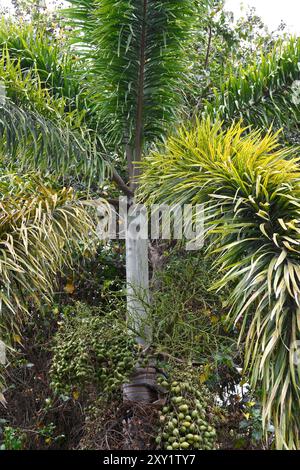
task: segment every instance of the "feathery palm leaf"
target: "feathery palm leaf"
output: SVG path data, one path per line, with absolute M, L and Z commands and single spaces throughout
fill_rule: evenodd
M 92 85 L 94 101 L 100 119 L 105 125 L 105 130 L 113 137 L 115 142 L 129 144 L 139 154 L 142 145 L 151 142 L 163 132 L 174 114 L 180 95 L 177 91 L 184 64 L 183 48 L 190 30 L 193 2 L 188 0 L 104 0 L 71 0 L 72 8 L 64 11 L 74 27 L 78 44 L 77 51 L 88 57 L 89 75 Z
M 14 64 L 19 64 L 23 74 L 23 78 L 27 77 L 28 72 L 33 73 L 54 98 L 65 97 L 65 112 L 77 109 L 83 110 L 88 107 L 85 102 L 85 97 L 83 84 L 74 78 L 74 73 L 79 66 L 76 55 L 69 53 L 68 47 L 62 47 L 62 43 L 67 40 L 63 38 L 50 33 L 44 29 L 34 29 L 32 25 L 23 23 L 20 25 L 3 19 L 0 22 L 0 57 L 4 57 L 6 63 L 8 55 L 10 61 Z M 3 68 L 0 72 L 2 76 Z
M 91 141 L 91 135 L 83 130 L 81 134 L 72 131 L 67 124 L 62 126 L 38 113 L 16 105 L 6 98 L 0 105 L 0 145 L 2 150 L 7 156 L 7 162 L 17 163 L 19 169 L 35 169 L 68 177 L 79 175 L 89 180 L 96 179 L 98 183 L 108 169 L 108 164 L 97 147 L 97 141 Z
M 105 160 L 102 142 L 95 132 L 87 128 L 85 124 L 85 111 L 77 110 L 69 111 L 68 102 L 63 96 L 55 98 L 45 84 L 41 81 L 35 68 L 24 71 L 21 64 L 21 59 L 12 58 L 7 48 L 4 48 L 0 60 L 0 76 L 2 80 L 2 89 L 4 96 L 0 97 L 0 139 L 3 152 L 20 165 L 26 169 L 36 168 L 69 177 L 77 175 L 88 180 L 94 179 L 98 182 L 104 177 L 108 164 Z
M 212 102 L 207 104 L 205 113 L 212 117 L 218 117 L 226 122 L 242 119 L 244 123 L 258 127 L 269 128 L 272 124 L 275 129 L 283 127 L 288 130 L 295 128 L 299 129 L 300 119 L 300 92 L 299 88 L 300 72 L 300 38 L 292 38 L 287 43 L 280 41 L 275 47 L 273 51 L 266 56 L 262 56 L 259 64 L 255 63 L 245 67 L 240 67 L 232 73 L 231 77 L 223 84 L 220 91 L 216 92 L 215 98 Z

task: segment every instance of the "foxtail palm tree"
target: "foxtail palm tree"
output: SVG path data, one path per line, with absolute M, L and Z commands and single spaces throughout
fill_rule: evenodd
M 148 148 L 158 139 L 163 137 L 174 120 L 181 100 L 180 85 L 183 79 L 185 58 L 184 51 L 191 29 L 194 1 L 188 0 L 71 0 L 72 8 L 64 11 L 74 29 L 76 41 L 76 53 L 85 58 L 85 77 L 89 80 L 90 98 L 108 141 L 119 154 L 126 158 L 127 172 L 125 183 L 120 177 L 114 180 L 133 203 L 140 168 L 139 164 Z M 129 316 L 137 330 L 141 330 L 141 320 L 146 314 L 144 303 L 148 298 L 148 240 L 137 240 L 127 237 L 126 246 L 128 298 L 128 306 Z M 142 302 L 137 298 L 143 296 Z

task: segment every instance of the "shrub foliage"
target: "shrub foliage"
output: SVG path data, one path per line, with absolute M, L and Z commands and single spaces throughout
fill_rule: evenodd
M 240 329 L 240 338 L 245 340 L 245 368 L 250 373 L 252 386 L 262 388 L 263 418 L 266 429 L 271 420 L 275 426 L 277 448 L 299 448 L 300 442 L 299 400 L 300 368 L 295 352 L 300 336 L 299 310 L 300 276 L 299 262 L 300 258 L 300 214 L 299 157 L 294 156 L 295 150 L 279 148 L 278 134 L 273 135 L 269 132 L 264 137 L 260 131 L 247 132 L 239 123 L 224 131 L 220 123 L 212 124 L 208 121 L 200 122 L 192 129 L 183 128 L 174 136 L 170 137 L 164 150 L 153 152 L 145 161 L 141 192 L 148 201 L 162 201 L 172 203 L 204 203 L 208 253 L 218 254 L 214 264 L 224 275 L 214 286 L 220 289 L 229 283 L 233 285 L 228 301 L 231 306 L 228 320 Z

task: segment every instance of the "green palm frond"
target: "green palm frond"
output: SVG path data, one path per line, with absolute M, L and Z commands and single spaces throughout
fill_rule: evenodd
M 218 117 L 226 122 L 242 119 L 245 124 L 269 128 L 272 124 L 275 129 L 283 127 L 288 130 L 295 128 L 299 129 L 300 119 L 300 92 L 299 88 L 300 72 L 300 38 L 293 38 L 286 42 L 280 41 L 271 53 L 261 57 L 260 63 L 255 63 L 245 67 L 238 67 L 215 95 L 215 99 L 211 103 L 207 103 L 205 112 L 212 118 Z
M 0 49 L 0 78 L 5 96 L 0 98 L 0 137 L 2 150 L 27 171 L 34 168 L 64 176 L 69 179 L 76 177 L 89 182 L 94 181 L 98 183 L 108 174 L 110 163 L 99 132 L 96 118 L 89 115 L 86 101 L 82 102 L 73 83 L 77 82 L 69 71 L 69 67 L 65 64 L 67 55 L 60 57 L 57 44 L 43 43 L 45 33 L 33 32 L 29 26 L 23 30 L 12 26 L 0 34 L 2 45 Z M 62 81 L 69 90 L 62 90 Z M 46 48 L 48 52 L 48 56 L 42 58 Z M 71 92 L 76 94 L 70 98 Z M 70 89 L 66 86 L 69 82 Z
M 36 168 L 68 177 L 78 176 L 89 181 L 94 180 L 98 182 L 103 179 L 108 168 L 108 163 L 105 159 L 105 151 L 101 139 L 95 131 L 88 128 L 85 124 L 86 112 L 79 109 L 69 110 L 68 101 L 64 96 L 53 97 L 51 90 L 41 81 L 35 67 L 24 71 L 22 67 L 22 59 L 11 57 L 11 52 L 5 47 L 0 58 L 0 75 L 5 96 L 0 97 L 0 131 L 1 147 L 8 156 L 27 170 Z
M 100 181 L 109 170 L 109 163 L 105 161 L 102 144 L 98 146 L 94 136 L 83 130 L 81 133 L 72 131 L 66 123 L 62 126 L 35 111 L 17 106 L 7 98 L 0 105 L 0 146 L 3 152 L 7 155 L 6 159 L 8 163 L 18 164 L 19 170 L 30 170 L 35 169 L 69 178 L 70 176 L 83 178 L 87 181 Z M 98 150 L 101 145 L 102 153 Z
M 252 387 L 262 390 L 263 419 L 266 430 L 271 422 L 275 428 L 277 448 L 300 449 L 300 370 L 299 357 L 300 324 L 299 320 L 300 304 L 300 157 L 295 157 L 295 149 L 281 149 L 278 142 L 278 134 L 267 133 L 264 137 L 260 131 L 246 131 L 239 124 L 223 131 L 221 123 L 212 124 L 208 121 L 198 123 L 194 129 L 181 129 L 176 136 L 169 137 L 165 150 L 153 152 L 145 161 L 144 172 L 141 178 L 141 193 L 149 202 L 161 202 L 174 204 L 201 203 L 205 205 L 205 220 L 207 236 L 207 252 L 217 254 L 216 265 L 224 275 L 215 287 L 219 289 L 231 283 L 232 287 L 231 295 L 228 301 L 231 308 L 229 316 L 230 323 L 240 329 L 240 337 L 245 345 L 245 370 L 250 376 Z
M 139 153 L 141 144 L 146 144 L 161 135 L 174 115 L 180 96 L 178 88 L 183 72 L 184 57 L 183 49 L 188 37 L 192 20 L 193 1 L 186 0 L 86 0 L 82 2 L 78 0 L 71 0 L 72 8 L 64 10 L 74 28 L 76 38 L 78 43 L 77 52 L 89 57 L 87 62 L 95 106 L 106 131 L 111 135 L 116 143 L 127 143 Z
M 60 98 L 64 98 L 64 106 L 65 112 L 70 112 L 76 109 L 83 111 L 88 108 L 85 101 L 84 85 L 78 80 L 73 77 L 80 65 L 76 56 L 69 51 L 65 44 L 66 40 L 64 37 L 49 34 L 49 31 L 42 28 L 35 29 L 31 23 L 24 23 L 18 24 L 3 19 L 0 22 L 0 57 L 7 63 L 8 60 L 15 65 L 18 64 L 24 79 L 29 74 L 34 75 L 39 82 L 46 88 L 51 96 L 56 99 Z M 1 77 L 4 70 L 2 66 L 1 71 Z

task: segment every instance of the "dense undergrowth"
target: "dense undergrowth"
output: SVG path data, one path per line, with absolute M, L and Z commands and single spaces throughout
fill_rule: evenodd
M 226 332 L 224 321 L 226 313 L 221 295 L 217 295 L 209 290 L 216 278 L 202 252 L 188 256 L 185 252 L 178 251 L 176 255 L 172 254 L 166 257 L 163 271 L 156 273 L 159 289 L 153 292 L 149 318 L 153 333 L 152 341 L 157 353 L 168 354 L 175 358 L 190 362 L 215 364 L 228 353 L 229 357 L 236 346 L 234 340 Z
M 237 386 L 243 380 L 237 368 L 241 362 L 241 353 L 235 346 L 234 333 L 229 333 L 221 323 L 225 312 L 220 299 L 207 291 L 215 276 L 212 272 L 207 276 L 207 265 L 202 254 L 189 254 L 177 250 L 168 256 L 159 277 L 159 288 L 153 299 L 153 311 L 157 311 L 151 355 L 158 361 L 158 382 L 161 389 L 161 405 L 125 404 L 122 399 L 122 383 L 126 382 L 136 361 L 143 361 L 131 335 L 126 333 L 123 289 L 124 277 L 119 256 L 123 249 L 121 243 L 106 251 L 100 250 L 96 257 L 78 259 L 76 268 L 58 279 L 59 287 L 51 307 L 32 310 L 22 338 L 16 337 L 14 345 L 17 353 L 7 368 L 8 385 L 5 394 L 7 402 L 0 424 L 2 449 L 97 449 L 214 448 L 258 448 L 262 446 L 262 439 L 259 407 L 245 386 Z M 97 282 L 93 297 L 88 296 L 89 284 L 94 287 Z M 129 415 L 131 420 L 130 433 L 124 424 Z M 181 269 L 180 276 L 173 275 Z M 176 341 L 180 347 L 175 348 Z

